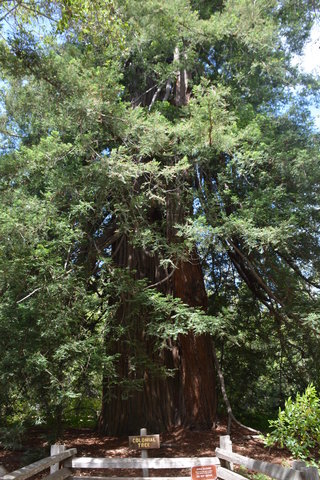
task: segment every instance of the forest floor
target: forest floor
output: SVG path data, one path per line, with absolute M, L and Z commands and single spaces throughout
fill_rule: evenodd
M 156 450 L 149 450 L 149 457 L 215 456 L 215 447 L 219 446 L 219 437 L 226 434 L 226 427 L 225 423 L 220 423 L 216 429 L 209 431 L 192 431 L 180 428 L 176 428 L 170 432 L 161 434 L 161 448 Z M 102 436 L 89 429 L 66 429 L 57 443 L 63 443 L 68 448 L 76 447 L 79 456 L 100 457 L 104 456 L 115 457 L 129 457 L 140 456 L 140 452 L 128 447 L 128 437 L 116 437 Z M 25 437 L 22 448 L 18 451 L 12 451 L 0 449 L 0 462 L 9 472 L 48 455 L 49 445 L 48 437 L 50 432 L 38 429 L 31 429 Z M 262 440 L 242 428 L 234 427 L 231 436 L 234 452 L 257 459 L 289 466 L 289 461 L 293 459 L 287 450 L 274 448 L 266 448 Z

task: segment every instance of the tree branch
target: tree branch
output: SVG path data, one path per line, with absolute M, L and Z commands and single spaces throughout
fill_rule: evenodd
M 6 19 L 7 16 L 15 10 L 17 9 L 18 5 L 14 5 L 11 9 L 4 14 L 0 19 L 0 23 L 1 22 Z
M 255 268 L 247 256 L 243 254 L 243 252 L 236 246 L 232 240 L 227 240 L 226 242 L 228 246 L 228 241 L 232 247 L 235 251 L 241 258 L 242 260 L 246 262 L 250 269 L 250 271 L 258 283 L 268 296 L 281 306 L 284 307 L 283 303 L 271 290 L 263 280 L 259 274 L 257 272 Z
M 291 260 L 278 250 L 275 250 L 275 251 L 289 266 L 295 273 L 307 283 L 311 286 L 316 287 L 314 288 L 320 289 L 320 284 L 317 283 L 312 281 L 305 276 L 300 270 Z
M 161 87 L 158 87 L 152 98 L 151 102 L 148 108 L 149 113 L 152 108 L 158 96 L 161 91 Z
M 166 84 L 166 89 L 165 94 L 163 98 L 163 101 L 168 101 L 169 98 L 172 90 L 172 81 L 169 79 Z
M 254 429 L 243 424 L 237 420 L 233 413 L 231 405 L 226 391 L 224 378 L 217 356 L 214 343 L 212 341 L 213 356 L 215 367 L 219 378 L 222 395 L 227 408 L 228 418 L 227 435 L 230 435 L 232 422 L 233 422 L 245 429 L 251 432 L 256 434 L 260 434 L 261 432 Z
M 146 289 L 154 288 L 155 287 L 163 283 L 164 283 L 171 278 L 174 273 L 176 269 L 174 268 L 165 278 L 154 284 L 150 285 L 147 286 Z
M 39 287 L 37 288 L 29 294 L 18 301 L 15 303 L 19 304 L 23 302 L 23 301 L 27 299 L 33 295 L 38 291 L 42 289 L 42 287 Z

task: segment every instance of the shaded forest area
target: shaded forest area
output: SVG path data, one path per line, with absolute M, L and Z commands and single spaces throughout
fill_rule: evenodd
M 309 0 L 167 0 L 97 0 L 17 0 L 1 2 L 0 219 L 0 440 L 4 447 L 30 427 L 45 426 L 59 437 L 64 426 L 96 428 L 101 435 L 125 436 L 145 427 L 154 433 L 182 427 L 195 431 L 211 430 L 226 414 L 235 429 L 236 418 L 254 428 L 265 429 L 288 398 L 312 385 L 320 391 L 319 202 L 320 171 L 318 134 L 309 111 L 319 95 L 319 78 L 300 71 L 293 58 L 301 54 L 319 14 L 319 3 Z

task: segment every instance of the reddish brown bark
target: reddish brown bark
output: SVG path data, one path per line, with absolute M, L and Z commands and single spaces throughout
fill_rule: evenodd
M 126 327 L 126 322 L 130 321 L 134 323 L 134 329 L 130 328 L 130 341 L 126 336 L 108 347 L 108 353 L 116 353 L 120 355 L 116 365 L 117 376 L 120 383 L 112 385 L 112 380 L 106 376 L 103 383 L 103 400 L 99 423 L 99 432 L 113 435 L 132 434 L 138 434 L 141 427 L 145 427 L 151 432 L 164 431 L 177 423 L 179 399 L 179 356 L 177 346 L 170 342 L 160 351 L 156 349 L 154 340 L 145 334 L 148 312 L 141 312 L 132 320 L 132 303 L 130 298 L 123 298 L 123 302 L 116 315 L 118 323 Z M 155 257 L 148 255 L 141 249 L 132 247 L 129 243 L 127 238 L 122 238 L 114 248 L 115 253 L 114 260 L 117 266 L 134 270 L 136 279 L 147 278 L 154 284 L 164 278 L 165 274 L 159 267 L 159 260 Z M 148 360 L 144 363 L 131 369 L 131 358 L 141 354 Z M 177 372 L 172 376 L 164 377 L 163 372 L 163 368 Z M 160 289 L 165 292 L 168 288 L 167 283 L 161 283 Z
M 210 428 L 214 421 L 216 409 L 215 376 L 211 342 L 209 337 L 205 335 L 196 336 L 192 333 L 180 335 L 177 341 L 168 342 L 167 347 L 157 353 L 154 343 L 150 337 L 145 337 L 145 320 L 148 316 L 146 311 L 145 316 L 141 316 L 135 320 L 134 342 L 129 342 L 123 339 L 112 346 L 113 352 L 118 353 L 117 374 L 124 382 L 113 386 L 108 376 L 104 380 L 103 392 L 104 398 L 100 417 L 99 428 L 100 432 L 115 435 L 138 433 L 141 427 L 147 427 L 150 432 L 161 432 L 177 425 L 183 425 L 191 428 L 202 429 Z M 170 289 L 175 296 L 180 298 L 188 305 L 206 308 L 207 300 L 201 267 L 195 251 L 189 261 L 181 262 L 172 278 Z M 125 257 L 132 262 L 131 268 L 139 268 L 140 274 L 148 275 L 151 281 L 159 280 L 155 274 L 156 270 L 154 260 L 148 258 L 140 251 L 129 246 L 124 240 L 121 248 L 126 250 L 126 254 L 118 250 L 118 264 L 121 264 Z M 131 370 L 130 365 L 130 357 L 135 354 L 133 348 L 145 348 L 145 353 L 153 364 L 149 369 L 147 365 Z M 118 312 L 119 322 L 125 322 L 130 316 L 130 302 L 126 302 Z M 176 372 L 173 376 L 164 377 L 160 373 L 160 366 Z M 141 389 L 128 391 L 127 385 L 141 380 Z
M 172 340 L 161 352 L 155 353 L 152 339 L 144 336 L 144 328 L 141 319 L 137 319 L 138 330 L 135 342 L 145 343 L 146 353 L 153 363 L 175 372 L 173 376 L 164 378 L 156 374 L 156 369 L 146 367 L 141 370 L 130 371 L 129 360 L 132 346 L 122 341 L 114 345 L 114 351 L 121 354 L 118 364 L 118 376 L 130 382 L 134 382 L 134 375 L 143 380 L 141 389 L 126 398 L 123 386 L 118 385 L 110 389 L 108 378 L 104 379 L 104 397 L 99 426 L 101 432 L 115 435 L 119 434 L 138 433 L 140 428 L 145 427 L 153 433 L 166 430 L 175 425 L 181 425 L 198 429 L 211 428 L 215 420 L 216 408 L 216 388 L 214 362 L 210 337 L 206 335 L 195 336 L 192 332 L 179 336 L 177 340 Z M 163 282 L 166 275 L 160 268 L 156 257 L 152 257 L 141 249 L 133 249 L 126 239 L 121 245 L 114 248 L 117 253 L 114 260 L 118 266 L 135 270 L 137 278 L 147 278 L 153 284 L 158 284 L 158 288 L 165 294 L 171 294 L 179 298 L 188 306 L 207 308 L 207 300 L 202 271 L 198 256 L 195 249 L 186 261 L 181 261 L 171 278 Z M 185 201 L 181 198 L 184 194 L 174 187 L 172 194 L 167 196 L 166 221 L 166 234 L 168 243 L 181 242 L 175 231 L 176 226 L 184 217 L 186 213 Z M 175 87 L 175 106 L 187 105 L 189 99 L 188 88 L 189 74 L 181 68 L 177 75 Z M 157 209 L 150 208 L 150 222 L 157 221 Z M 178 63 L 180 54 L 177 48 L 174 55 Z M 142 99 L 140 94 L 139 101 L 150 105 L 146 98 Z M 126 317 L 126 313 L 119 311 L 119 319 Z M 148 319 L 148 311 L 143 316 Z
M 216 391 L 214 361 L 212 350 L 212 343 L 209 335 L 202 335 L 196 336 L 191 332 L 186 335 L 180 335 L 179 339 L 181 355 L 180 358 L 181 384 L 183 403 L 183 424 L 192 428 L 210 428 L 213 424 L 216 412 Z M 184 303 L 194 307 L 198 307 L 207 308 L 207 295 L 205 289 L 202 271 L 199 261 L 198 256 L 194 251 L 189 261 L 181 262 L 174 276 L 174 295 L 182 299 Z
M 143 376 L 143 384 L 141 390 L 132 391 L 127 394 L 125 386 L 120 384 L 112 388 L 108 383 L 108 378 L 105 379 L 104 390 L 104 394 L 107 395 L 103 403 L 99 423 L 99 427 L 100 433 L 116 435 L 138 434 L 141 428 L 145 427 L 151 432 L 161 432 L 176 424 L 175 417 L 176 414 L 174 406 L 177 405 L 176 393 L 177 391 L 176 378 L 171 378 L 165 379 L 151 370 L 146 369 Z M 122 379 L 128 382 L 138 379 L 129 370 L 128 358 L 131 352 L 121 352 L 122 344 L 117 345 L 121 357 L 118 364 L 118 372 Z M 169 367 L 174 368 L 174 364 L 172 355 L 168 355 L 168 351 L 164 351 L 159 354 L 158 358 L 153 357 L 153 361 L 161 361 L 162 365 Z

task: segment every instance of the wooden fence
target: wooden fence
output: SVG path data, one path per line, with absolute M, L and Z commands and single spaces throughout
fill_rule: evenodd
M 62 446 L 63 452 L 56 454 L 53 453 L 50 457 L 45 458 L 7 474 L 4 475 L 1 480 L 24 480 L 29 478 L 49 468 L 51 473 L 41 480 L 63 480 L 71 476 L 71 471 L 66 468 L 62 467 L 64 461 L 76 455 L 77 451 L 75 448 L 67 450 Z M 57 450 L 57 446 L 53 446 L 52 452 Z
M 107 470 L 108 476 L 97 476 L 90 472 L 89 480 L 109 480 L 113 478 L 120 480 L 171 480 L 175 477 L 179 480 L 190 480 L 192 476 L 148 476 L 149 469 L 159 470 L 188 469 L 195 467 L 215 466 L 218 478 L 224 480 L 247 480 L 243 476 L 233 471 L 233 465 L 236 464 L 244 467 L 251 471 L 265 474 L 276 480 L 319 480 L 318 470 L 314 467 L 308 467 L 302 462 L 295 461 L 291 468 L 285 468 L 279 465 L 252 459 L 232 452 L 232 444 L 229 436 L 220 437 L 220 448 L 216 448 L 216 457 L 187 457 L 165 458 L 128 458 L 104 457 L 100 458 L 82 457 L 76 457 L 77 450 L 73 448 L 68 450 L 62 445 L 52 445 L 51 450 L 51 456 L 1 476 L 0 480 L 25 480 L 49 468 L 51 472 L 41 480 L 84 480 L 84 476 L 74 475 L 73 470 Z M 126 470 L 126 476 L 111 476 L 108 470 Z M 142 476 L 128 476 L 127 470 L 142 471 Z
M 319 480 L 318 468 L 314 467 L 307 467 L 304 461 L 293 461 L 291 468 L 286 468 L 279 465 L 254 459 L 237 454 L 232 451 L 232 443 L 229 436 L 225 436 L 220 438 L 220 448 L 216 448 L 216 455 L 219 459 L 221 464 L 229 471 L 229 477 L 225 477 L 225 480 L 239 479 L 239 475 L 234 476 L 233 468 L 233 464 L 242 466 L 251 471 L 264 474 L 276 480 Z

